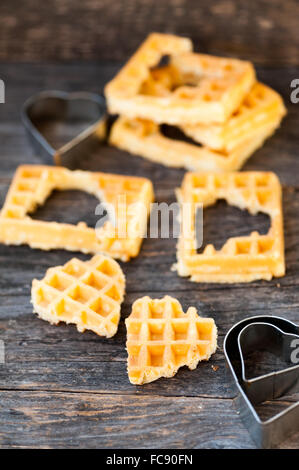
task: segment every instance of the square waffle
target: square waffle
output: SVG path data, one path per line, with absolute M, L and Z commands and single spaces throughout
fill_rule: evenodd
M 120 315 L 120 307 L 124 297 L 125 289 L 125 277 L 118 263 L 111 258 L 98 254 L 88 261 L 84 262 L 74 258 L 62 266 L 48 268 L 45 277 L 41 280 L 34 279 L 32 283 L 32 301 L 34 310 L 40 318 L 53 324 L 57 324 L 62 321 L 68 323 L 76 324 L 79 332 L 90 330 L 101 336 L 112 337 L 117 332 Z
M 129 61 L 120 71 L 113 80 L 106 85 L 105 90 L 109 112 L 113 114 L 120 114 L 130 118 L 141 118 L 151 120 L 155 122 L 179 125 L 183 122 L 190 124 L 217 122 L 225 122 L 230 115 L 237 109 L 255 82 L 255 73 L 254 68 L 250 62 L 227 58 L 221 58 L 192 52 L 192 42 L 188 39 L 169 35 L 152 33 L 148 37 Z M 169 56 L 169 63 L 161 74 L 159 70 L 159 64 L 164 56 Z
M 52 249 L 63 249 L 88 253 L 94 253 L 103 252 L 125 261 L 138 255 L 146 226 L 151 204 L 153 197 L 153 188 L 150 179 L 76 170 L 72 171 L 62 167 L 28 165 L 18 167 L 0 214 L 0 242 L 9 245 L 27 244 L 31 247 L 47 250 Z M 89 228 L 83 221 L 75 225 L 34 220 L 28 215 L 34 211 L 37 205 L 42 205 L 54 189 L 61 190 L 68 190 L 73 189 L 85 191 L 99 198 L 99 202 L 111 204 L 115 208 L 116 230 L 109 219 L 100 229 Z M 124 210 L 120 210 L 120 200 L 125 203 Z
M 270 172 L 239 172 L 220 175 L 213 173 L 187 173 L 184 178 L 181 189 L 177 192 L 179 201 L 181 205 L 181 232 L 177 248 L 177 263 L 174 267 L 180 276 L 191 276 L 191 280 L 197 282 L 218 282 L 222 283 L 245 282 L 262 279 L 269 280 L 274 276 L 279 277 L 285 275 L 282 199 L 281 185 L 276 175 Z M 247 210 L 253 215 L 261 212 L 269 215 L 271 222 L 271 227 L 265 236 L 253 231 L 249 236 L 229 238 L 220 250 L 216 250 L 212 244 L 207 245 L 202 253 L 197 253 L 196 239 L 197 237 L 195 224 L 196 210 L 199 206 L 205 207 L 213 204 L 220 199 L 224 199 L 228 204 Z
M 229 119 L 224 124 L 212 124 L 208 125 L 202 124 L 179 126 L 184 133 L 196 141 L 212 149 L 229 153 L 233 152 L 237 148 L 245 141 L 255 139 L 257 135 L 263 133 L 264 129 L 277 127 L 285 114 L 286 110 L 281 96 L 269 87 L 261 83 L 256 83 L 243 101 L 241 105 Z
M 265 139 L 271 135 L 279 125 L 281 120 L 281 113 L 277 113 L 268 123 L 261 126 L 251 132 L 249 136 L 243 134 L 243 140 L 240 139 L 239 145 L 229 152 L 213 150 L 205 146 L 199 146 L 195 144 L 170 138 L 163 135 L 160 126 L 152 121 L 137 119 L 131 120 L 125 117 L 119 117 L 112 127 L 109 138 L 110 144 L 136 155 L 141 156 L 154 162 L 158 163 L 171 167 L 183 167 L 189 170 L 196 171 L 209 171 L 222 172 L 233 171 L 241 168 L 247 159 L 264 143 Z
M 185 365 L 194 370 L 200 360 L 208 360 L 217 349 L 217 329 L 213 319 L 199 317 L 195 308 L 191 306 L 185 314 L 180 304 L 176 299 L 166 295 L 163 299 L 152 299 L 148 297 L 140 298 L 134 302 L 130 316 L 126 320 L 127 333 L 128 371 L 130 383 L 139 385 L 151 382 L 161 377 L 173 377 L 181 366 Z

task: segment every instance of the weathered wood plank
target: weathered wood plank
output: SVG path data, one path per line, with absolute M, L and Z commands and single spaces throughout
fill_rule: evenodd
M 198 307 L 201 315 L 214 317 L 219 328 L 219 350 L 208 363 L 201 363 L 194 372 L 184 368 L 171 380 L 163 379 L 143 387 L 135 387 L 129 384 L 126 369 L 125 328 L 123 319 L 129 314 L 132 302 L 145 293 L 154 297 L 164 295 L 161 291 L 159 293 L 147 291 L 140 293 L 128 294 L 122 310 L 122 318 L 117 336 L 109 340 L 101 338 L 90 332 L 78 333 L 74 326 L 63 325 L 56 327 L 38 319 L 31 314 L 32 308 L 29 302 L 29 295 L 12 296 L 2 305 L 0 326 L 1 338 L 5 343 L 6 353 L 6 364 L 0 367 L 0 376 L 1 388 L 8 389 L 60 390 L 79 391 L 94 391 L 98 393 L 138 393 L 138 395 L 201 396 L 218 398 L 233 397 L 234 393 L 227 382 L 222 345 L 223 336 L 232 325 L 246 316 L 268 314 L 283 316 L 298 322 L 298 296 L 294 287 L 277 289 L 269 288 L 242 289 L 222 291 L 212 290 L 208 292 L 177 292 L 176 296 L 186 308 L 191 304 Z M 211 367 L 216 366 L 217 371 Z
M 230 407 L 233 394 L 226 379 L 222 340 L 229 327 L 246 316 L 265 314 L 281 315 L 298 323 L 298 298 L 299 229 L 298 220 L 299 198 L 297 146 L 299 118 L 298 106 L 288 104 L 289 114 L 279 131 L 248 162 L 244 169 L 275 170 L 283 182 L 287 272 L 284 278 L 244 285 L 193 284 L 187 279 L 180 278 L 170 269 L 175 260 L 175 240 L 145 239 L 139 258 L 122 264 L 127 280 L 127 295 L 122 308 L 122 318 L 117 336 L 109 340 L 98 337 L 90 332 L 79 334 L 73 326 L 53 326 L 33 316 L 30 301 L 31 278 L 41 278 L 48 267 L 64 263 L 74 255 L 87 260 L 85 255 L 58 250 L 46 252 L 25 247 L 0 246 L 0 338 L 5 341 L 6 363 L 0 366 L 0 426 L 0 446 L 73 447 L 87 446 L 92 447 L 143 447 L 145 441 L 147 447 L 253 447 L 236 414 Z M 163 379 L 143 387 L 133 387 L 128 380 L 126 370 L 125 331 L 124 318 L 129 314 L 133 301 L 144 294 L 161 298 L 165 293 L 174 294 L 185 308 L 194 304 L 203 316 L 213 316 L 219 328 L 219 350 L 209 363 L 201 363 L 195 372 L 184 368 L 171 380 Z M 47 88 L 99 91 L 118 67 L 110 64 L 28 65 L 5 64 L 1 70 L 7 83 L 7 103 L 0 106 L 0 141 L 1 147 L 0 202 L 1 206 L 16 166 L 21 163 L 38 163 L 39 159 L 33 156 L 19 118 L 20 107 L 25 99 L 34 92 Z M 104 147 L 82 162 L 82 168 L 151 177 L 154 183 L 157 201 L 174 202 L 174 187 L 179 185 L 185 171 L 164 168 L 112 148 Z M 74 223 L 77 216 L 93 226 L 95 222 L 93 207 L 97 201 L 78 194 L 67 192 L 55 195 L 35 215 L 45 219 L 59 218 Z M 299 69 L 283 70 L 260 69 L 261 78 L 288 97 L 290 81 Z M 222 236 L 236 235 L 246 220 L 253 229 L 263 230 L 266 226 L 264 219 L 248 219 L 243 212 L 229 215 L 229 222 L 221 221 Z M 206 210 L 207 236 L 212 236 L 219 218 L 219 210 Z M 293 439 L 284 446 L 298 447 L 298 439 Z M 268 413 L 284 404 L 276 403 L 268 407 Z M 120 439 L 120 429 L 126 430 Z M 89 411 L 84 416 L 84 405 Z M 176 423 L 182 423 L 180 432 Z M 271 368 L 272 362 L 264 365 Z
M 0 447 L 37 447 L 74 448 L 78 447 L 99 448 L 190 448 L 214 447 L 253 448 L 253 443 L 231 406 L 231 400 L 222 401 L 197 399 L 124 396 L 113 397 L 90 394 L 69 394 L 57 393 L 49 395 L 45 393 L 21 393 L 3 392 L 6 406 L 0 406 L 0 420 L 6 427 L 1 426 L 0 437 Z
M 128 278 L 128 291 L 134 290 L 138 292 L 151 291 L 161 291 L 161 281 L 156 275 L 156 269 L 163 273 L 163 287 L 166 292 L 185 291 L 196 291 L 209 290 L 216 287 L 210 284 L 193 284 L 186 278 L 180 278 L 171 269 L 175 259 L 175 239 L 154 239 L 146 238 L 143 243 L 141 255 L 129 263 L 121 264 Z M 2 263 L 9 263 L 2 281 L 3 294 L 10 286 L 24 288 L 34 275 L 38 277 L 43 275 L 46 268 L 52 265 L 63 264 L 74 254 L 56 250 L 49 252 L 31 250 L 25 246 L 17 247 L 0 245 L 0 259 Z M 241 288 L 247 291 L 256 286 L 290 286 L 298 284 L 298 265 L 299 261 L 298 250 L 298 235 L 299 228 L 297 215 L 299 208 L 299 190 L 284 189 L 284 215 L 287 274 L 283 278 L 274 279 L 270 282 L 255 282 L 247 286 L 235 284 L 228 286 L 217 285 L 217 289 L 228 291 L 237 288 Z M 38 211 L 37 215 L 47 220 L 58 220 L 73 223 L 77 221 L 76 215 L 87 222 L 90 226 L 94 226 L 98 218 L 93 214 L 98 200 L 91 199 L 93 205 L 90 205 L 90 198 L 76 193 L 76 197 L 73 201 L 74 193 L 53 196 L 45 206 Z M 205 220 L 210 222 L 207 232 L 203 228 L 205 245 L 209 240 L 209 233 L 213 235 L 212 241 L 218 238 L 224 241 L 226 237 L 237 235 L 244 230 L 240 228 L 249 217 L 241 211 L 234 212 L 227 222 L 218 211 L 211 208 L 205 211 Z M 169 188 L 170 180 L 165 186 L 159 181 L 156 185 L 156 194 L 158 203 L 164 201 L 170 203 L 176 200 L 173 188 Z M 263 229 L 267 227 L 262 218 L 258 224 L 254 217 L 250 229 Z M 0 184 L 0 199 L 4 200 L 8 185 Z M 221 217 L 221 235 L 217 236 L 213 232 L 217 231 L 219 217 Z M 20 277 L 17 270 L 19 263 L 23 264 L 23 277 Z M 173 179 L 173 185 L 179 186 L 180 182 Z M 80 200 L 81 210 L 76 209 Z M 8 276 L 8 282 L 4 281 Z
M 142 397 L 134 395 L 126 396 L 103 396 L 87 393 L 54 393 L 50 394 L 42 392 L 1 392 L 4 401 L 0 405 L 0 422 L 2 423 L 0 433 L 0 448 L 7 448 L 83 448 L 146 448 L 150 449 L 161 448 L 197 449 L 206 448 L 227 448 L 242 449 L 255 447 L 247 431 L 238 417 L 231 400 L 220 400 L 179 397 Z M 297 447 L 298 435 L 295 435 L 279 446 L 283 448 Z M 269 407 L 272 412 L 279 408 L 273 404 Z
M 24 130 L 20 122 L 20 112 L 22 104 L 31 95 L 45 89 L 59 89 L 67 91 L 85 90 L 95 92 L 101 92 L 105 83 L 112 77 L 119 66 L 102 63 L 81 65 L 75 64 L 66 65 L 32 64 L 19 65 L 15 64 L 1 64 L 1 76 L 7 84 L 6 95 L 6 103 L 0 106 L 1 146 L 1 171 L 0 178 L 10 178 L 16 166 L 22 163 L 39 163 L 39 159 L 33 156 L 32 150 L 28 143 Z M 299 105 L 290 103 L 290 81 L 299 75 L 299 69 L 295 68 L 281 69 L 264 69 L 260 68 L 257 73 L 260 79 L 282 93 L 288 108 L 288 114 L 277 133 L 259 150 L 252 156 L 244 168 L 250 170 L 274 170 L 285 185 L 298 187 L 299 158 L 297 158 L 299 118 Z M 137 175 L 150 176 L 161 192 L 166 187 L 178 186 L 184 174 L 182 170 L 169 169 L 122 152 L 122 160 L 119 159 L 120 152 L 113 148 L 101 148 L 82 162 L 82 168 L 95 170 L 112 171 L 129 174 L 132 172 Z
M 28 61 L 33 60 L 95 60 L 104 59 L 123 60 L 134 51 L 147 34 L 153 31 L 174 33 L 191 37 L 194 41 L 197 50 L 218 54 L 233 55 L 252 60 L 260 64 L 298 64 L 298 48 L 299 44 L 297 19 L 299 14 L 299 6 L 297 0 L 273 1 L 261 0 L 249 1 L 218 0 L 211 2 L 199 2 L 195 0 L 171 0 L 160 2 L 153 0 L 102 1 L 92 0 L 82 2 L 78 0 L 51 0 L 37 4 L 36 0 L 13 0 L 0 3 L 0 59 Z
M 0 406 L 0 421 L 7 424 L 0 430 L 0 447 L 37 447 L 74 448 L 78 447 L 115 448 L 190 448 L 213 447 L 217 441 L 217 447 L 253 447 L 251 440 L 231 407 L 231 401 L 204 400 L 200 399 L 144 397 L 128 396 L 109 397 L 89 394 L 65 394 L 59 393 L 51 394 L 51 400 L 46 393 L 18 393 L 4 392 L 6 407 Z M 214 413 L 217 408 L 217 421 Z M 223 421 L 223 426 L 218 425 Z

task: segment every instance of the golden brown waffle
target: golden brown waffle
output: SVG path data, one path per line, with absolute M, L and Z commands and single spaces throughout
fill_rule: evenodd
M 192 45 L 189 39 L 169 35 L 153 33 L 149 36 L 132 57 L 111 82 L 106 85 L 105 92 L 109 111 L 113 114 L 120 114 L 130 118 L 141 118 L 151 120 L 155 122 L 177 125 L 183 123 L 190 124 L 218 122 L 225 122 L 230 115 L 238 108 L 255 81 L 255 72 L 251 63 L 239 60 L 192 53 Z M 170 65 L 163 69 L 163 73 L 155 73 L 155 69 L 164 55 L 170 56 Z
M 99 254 L 86 262 L 73 258 L 63 266 L 53 267 L 47 270 L 45 277 L 41 280 L 34 279 L 32 283 L 32 301 L 34 310 L 40 318 L 53 324 L 57 324 L 62 321 L 68 323 L 76 324 L 78 331 L 90 330 L 101 336 L 112 337 L 117 332 L 120 315 L 120 307 L 124 297 L 125 289 L 125 277 L 118 263 L 114 260 L 106 256 Z
M 62 167 L 30 165 L 19 167 L 12 182 L 0 215 L 0 242 L 9 245 L 27 244 L 33 248 L 38 248 L 46 250 L 60 248 L 72 251 L 80 251 L 86 253 L 94 253 L 103 252 L 125 261 L 138 255 L 146 226 L 151 204 L 153 197 L 153 188 L 150 180 L 143 178 L 124 176 L 95 172 L 79 171 L 71 171 Z M 81 190 L 92 194 L 102 202 L 111 204 L 115 208 L 116 224 L 116 231 L 110 221 L 106 221 L 103 227 L 96 230 L 87 226 L 83 221 L 75 225 L 34 220 L 29 215 L 38 205 L 42 205 L 54 189 L 61 190 L 68 190 L 72 189 Z
M 112 127 L 109 139 L 110 144 L 136 155 L 141 156 L 155 162 L 171 167 L 183 167 L 189 170 L 198 171 L 209 171 L 222 172 L 233 171 L 241 168 L 245 162 L 264 142 L 275 130 L 279 126 L 282 116 L 281 111 L 271 118 L 268 122 L 251 132 L 248 138 L 245 134 L 237 147 L 229 152 L 213 150 L 205 146 L 201 147 L 195 144 L 169 138 L 163 135 L 159 125 L 151 121 L 147 121 L 138 119 L 131 120 L 124 117 L 119 117 Z
M 192 138 L 196 141 L 212 149 L 228 153 L 232 153 L 236 149 L 244 142 L 256 139 L 256 135 L 261 135 L 265 130 L 277 127 L 286 112 L 281 96 L 269 87 L 260 83 L 256 83 L 248 94 L 239 108 L 224 124 L 213 124 L 207 125 L 203 124 L 180 126 L 184 133 Z
M 280 182 L 275 174 L 270 172 L 239 172 L 220 175 L 213 173 L 186 173 L 181 188 L 178 192 L 178 198 L 181 204 L 181 235 L 177 247 L 177 263 L 174 267 L 180 276 L 191 276 L 191 280 L 197 282 L 218 282 L 222 283 L 245 282 L 261 279 L 270 280 L 273 276 L 278 277 L 285 275 L 282 199 Z M 253 231 L 249 236 L 229 238 L 220 250 L 216 250 L 212 244 L 207 245 L 202 253 L 197 253 L 196 238 L 197 238 L 195 222 L 196 210 L 201 205 L 205 207 L 213 204 L 220 199 L 224 199 L 229 204 L 249 211 L 253 215 L 261 212 L 269 215 L 271 219 L 271 227 L 265 236 Z
M 199 317 L 195 308 L 191 306 L 185 314 L 180 304 L 176 299 L 166 295 L 163 299 L 152 299 L 148 297 L 140 298 L 134 302 L 130 316 L 126 320 L 127 333 L 128 371 L 130 383 L 139 385 L 151 382 L 161 377 L 173 377 L 181 366 L 185 365 L 194 370 L 200 360 L 208 360 L 216 350 L 217 344 L 217 329 L 213 319 Z

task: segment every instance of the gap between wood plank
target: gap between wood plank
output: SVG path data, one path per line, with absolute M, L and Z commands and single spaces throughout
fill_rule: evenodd
M 111 392 L 107 392 L 80 390 L 80 391 L 60 389 L 54 390 L 45 389 L 41 388 L 37 389 L 33 388 L 0 388 L 0 393 L 3 392 L 26 393 L 30 392 L 40 394 L 38 393 L 59 394 L 71 394 L 78 395 L 82 394 L 91 395 L 102 395 L 114 397 L 117 396 L 122 397 L 141 398 L 145 397 L 158 398 L 177 399 L 188 398 L 196 399 L 215 400 L 225 400 L 234 401 L 235 397 L 212 396 L 202 395 L 162 395 L 164 394 L 159 395 L 150 393 L 149 394 L 143 393 L 141 394 L 128 392 L 128 393 Z

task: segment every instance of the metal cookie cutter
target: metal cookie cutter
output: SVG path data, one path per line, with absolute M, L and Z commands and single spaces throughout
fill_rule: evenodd
M 33 96 L 28 99 L 23 106 L 21 116 L 30 140 L 34 149 L 38 156 L 42 158 L 46 164 L 52 164 L 61 165 L 73 169 L 78 168 L 80 161 L 86 155 L 93 151 L 99 143 L 105 141 L 106 137 L 106 126 L 107 122 L 105 100 L 99 95 L 86 92 L 74 92 L 70 93 L 59 91 L 44 91 Z M 72 122 L 79 121 L 88 121 L 87 127 L 74 138 L 58 149 L 54 149 L 42 134 L 39 129 L 40 124 L 50 121 L 65 121 L 66 119 Z
M 257 316 L 243 320 L 232 327 L 227 334 L 224 341 L 224 351 L 228 366 L 233 378 L 233 382 L 237 389 L 238 393 L 236 404 L 243 420 L 257 446 L 261 448 L 273 448 L 293 433 L 299 430 L 299 401 L 293 404 L 269 419 L 263 421 L 253 407 L 266 401 L 275 399 L 287 394 L 299 392 L 299 354 L 294 356 L 295 349 L 299 347 L 299 326 L 283 318 L 271 316 Z M 245 360 L 246 356 L 261 349 L 265 350 L 283 359 L 290 367 L 274 372 L 248 379 L 246 375 Z

